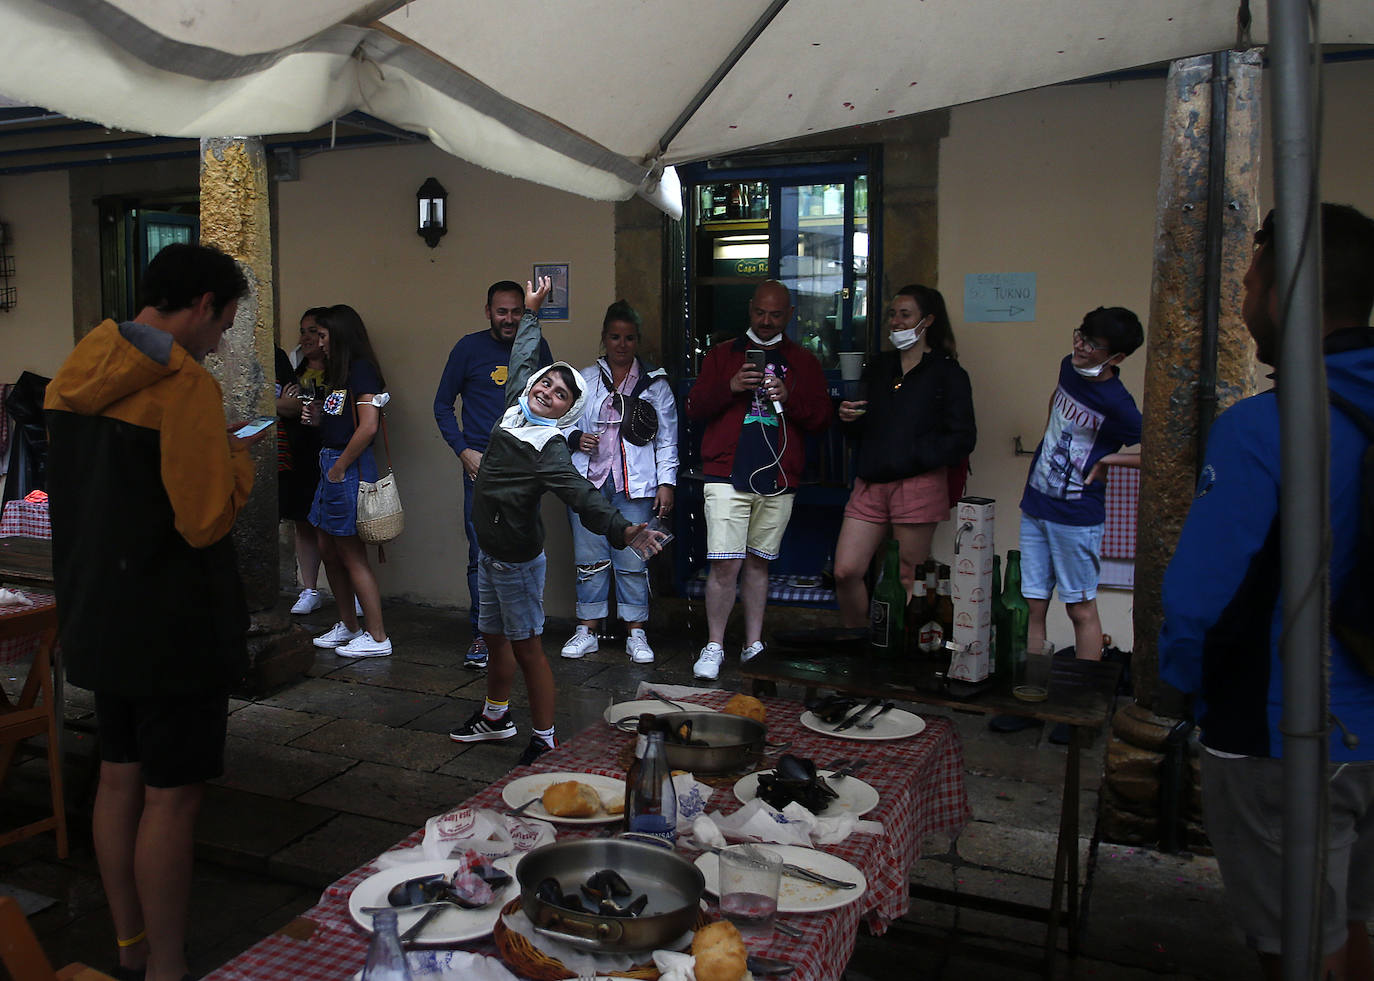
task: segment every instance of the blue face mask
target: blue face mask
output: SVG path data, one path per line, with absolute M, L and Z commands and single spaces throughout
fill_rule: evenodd
M 533 413 L 529 407 L 527 395 L 521 395 L 518 399 L 518 403 L 525 418 L 529 424 L 545 426 L 557 426 L 557 420 L 551 418 L 547 418 Z

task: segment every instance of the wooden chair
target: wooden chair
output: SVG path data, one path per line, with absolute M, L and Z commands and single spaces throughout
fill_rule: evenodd
M 55 971 L 31 928 L 19 904 L 11 897 L 0 897 L 0 959 L 13 981 L 113 981 L 109 976 L 79 963 L 73 963 Z
M 62 708 L 55 700 L 52 666 L 58 626 L 56 606 L 49 603 L 36 609 L 19 612 L 8 612 L 0 617 L 0 642 L 38 635 L 39 645 L 17 704 L 6 710 L 0 709 L 0 788 L 2 788 L 19 743 L 32 736 L 46 733 L 52 815 L 14 830 L 0 832 L 0 847 L 51 830 L 56 832 L 58 857 L 68 857 L 67 829 L 63 790 L 61 748 L 59 736 Z

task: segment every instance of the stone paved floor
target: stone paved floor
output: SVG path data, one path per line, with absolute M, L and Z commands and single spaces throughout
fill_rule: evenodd
M 198 830 L 198 856 L 189 945 L 194 970 L 206 972 L 314 904 L 320 888 L 400 839 L 430 815 L 468 796 L 512 767 L 526 739 L 467 747 L 451 742 L 445 733 L 481 704 L 484 676 L 458 666 L 469 639 L 466 613 L 390 603 L 386 617 L 397 651 L 391 658 L 349 662 L 321 651 L 307 678 L 266 696 L 232 702 L 225 776 L 210 788 Z M 1212 860 L 1104 844 L 1099 853 L 1082 956 L 1060 965 L 1059 976 L 1109 979 L 1220 978 L 1250 971 L 1252 961 L 1225 923 L 1216 868 Z M 955 714 L 964 745 L 975 819 L 957 840 L 931 839 L 912 876 L 935 886 L 1004 899 L 1047 900 L 1064 755 L 1039 729 L 1004 735 L 989 733 L 982 715 Z M 54 962 L 111 963 L 112 932 L 89 844 L 91 753 L 89 693 L 69 689 L 68 787 L 73 824 L 73 857 L 60 863 L 48 836 L 0 849 L 0 886 L 18 887 L 57 900 L 30 920 Z M 901 976 L 928 978 L 1031 978 L 1044 935 L 1040 924 L 918 901 L 905 922 L 882 938 L 863 936 L 846 976 L 855 981 Z M 558 724 L 563 734 L 596 720 L 607 703 L 628 697 L 643 678 L 690 685 L 692 661 L 704 630 L 700 606 L 663 600 L 656 609 L 650 635 L 660 658 L 654 666 L 632 665 L 615 641 L 580 662 L 556 656 L 569 626 L 551 622 L 545 639 L 560 689 Z M 42 760 L 30 759 L 16 770 L 0 799 L 0 821 L 7 827 L 47 793 Z M 1101 739 L 1086 753 L 1082 819 L 1085 836 L 1092 825 L 1102 753 Z M 736 637 L 720 684 L 739 688 Z M 814 614 L 772 610 L 769 624 L 795 626 Z M 299 620 L 322 632 L 334 618 L 323 612 Z M 513 705 L 524 730 L 524 691 L 517 685 Z

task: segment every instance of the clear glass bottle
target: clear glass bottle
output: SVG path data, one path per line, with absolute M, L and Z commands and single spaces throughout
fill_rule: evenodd
M 634 756 L 626 775 L 624 805 L 622 819 L 622 830 L 630 831 L 631 803 L 634 788 L 637 784 L 647 748 L 649 735 L 658 728 L 655 716 L 651 713 L 641 713 L 639 717 Z
M 664 732 L 655 730 L 648 734 L 643 757 L 633 783 L 627 784 L 629 794 L 626 810 L 629 831 L 661 838 L 670 846 L 675 843 L 678 808 L 664 741 Z
M 413 981 L 399 937 L 396 910 L 382 910 L 373 916 L 373 933 L 365 966 L 362 975 L 362 981 Z

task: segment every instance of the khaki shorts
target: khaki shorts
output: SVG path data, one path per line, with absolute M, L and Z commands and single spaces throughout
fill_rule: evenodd
M 704 487 L 707 534 L 708 560 L 742 559 L 749 552 L 771 562 L 780 554 L 781 542 L 792 511 L 794 495 L 789 493 L 767 496 L 737 490 L 729 482 L 707 482 Z
M 1208 832 L 1225 885 L 1225 903 L 1249 946 L 1261 953 L 1279 954 L 1282 940 L 1282 809 L 1284 800 L 1281 759 L 1252 757 L 1222 758 L 1204 749 L 1201 754 L 1203 805 Z M 1330 812 L 1327 833 L 1327 867 L 1321 928 L 1323 955 L 1332 954 L 1347 942 L 1347 922 L 1364 922 L 1374 915 L 1374 761 L 1330 765 L 1328 783 Z

